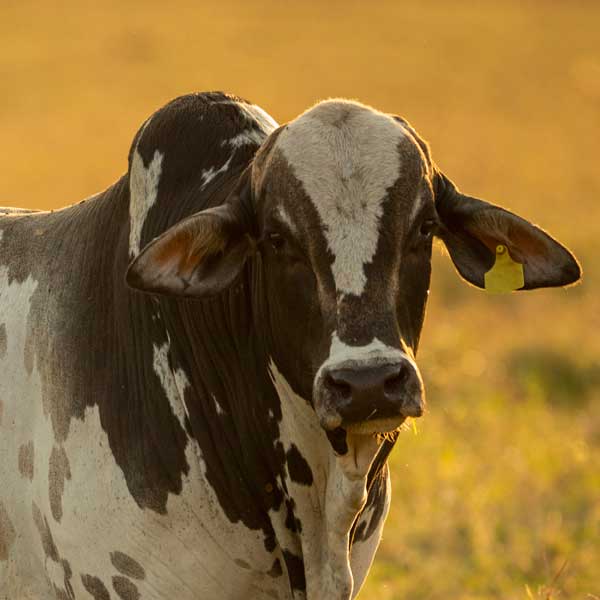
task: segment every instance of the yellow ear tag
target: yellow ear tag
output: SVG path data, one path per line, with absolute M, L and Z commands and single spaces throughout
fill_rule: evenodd
M 507 293 L 524 287 L 524 281 L 523 264 L 513 261 L 505 245 L 498 245 L 496 248 L 496 258 L 495 263 L 491 269 L 484 275 L 485 289 L 491 293 Z

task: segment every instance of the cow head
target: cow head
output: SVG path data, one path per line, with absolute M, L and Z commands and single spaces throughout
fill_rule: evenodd
M 526 289 L 570 284 L 580 277 L 579 265 L 569 251 L 540 229 L 509 211 L 463 194 L 433 165 L 426 145 L 407 122 L 353 102 L 334 100 L 320 103 L 268 137 L 224 204 L 195 214 L 172 227 L 148 245 L 132 263 L 126 279 L 131 286 L 148 292 L 202 298 L 220 294 L 238 280 L 246 265 L 252 266 L 252 299 L 268 349 L 277 366 L 298 394 L 311 401 L 322 427 L 330 433 L 341 429 L 360 434 L 394 431 L 406 417 L 420 416 L 424 405 L 423 384 L 414 358 L 422 326 L 430 280 L 432 240 L 435 235 L 443 240 L 460 275 L 474 286 L 483 287 L 484 275 L 494 263 L 496 245 L 505 244 L 514 260 L 523 264 Z

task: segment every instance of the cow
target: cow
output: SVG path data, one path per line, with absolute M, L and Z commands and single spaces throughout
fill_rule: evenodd
M 281 127 L 260 107 L 235 96 L 215 92 L 183 95 L 157 111 L 138 129 L 129 152 L 127 173 L 108 189 L 78 204 L 54 212 L 0 209 L 0 597 L 14 599 L 309 599 L 346 600 L 357 595 L 372 563 L 390 503 L 389 455 L 404 419 L 420 417 L 426 405 L 422 380 L 415 358 L 429 289 L 432 238 L 441 238 L 461 278 L 481 289 L 500 243 L 523 268 L 525 289 L 572 284 L 581 274 L 574 255 L 542 230 L 507 210 L 461 193 L 432 160 L 429 147 L 406 120 L 345 99 L 325 100 Z

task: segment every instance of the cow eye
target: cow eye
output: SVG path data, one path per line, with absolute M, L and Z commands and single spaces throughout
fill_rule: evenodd
M 431 238 L 436 231 L 438 227 L 438 222 L 434 219 L 426 219 L 421 225 L 419 231 L 421 237 L 425 239 Z
M 270 233 L 267 237 L 268 241 L 275 251 L 280 251 L 285 244 L 285 239 L 278 233 Z

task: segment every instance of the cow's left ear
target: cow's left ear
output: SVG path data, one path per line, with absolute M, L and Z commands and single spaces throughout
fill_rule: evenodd
M 580 266 L 570 251 L 538 227 L 511 212 L 481 200 L 461 194 L 454 184 L 437 170 L 434 175 L 434 188 L 436 208 L 443 226 L 438 236 L 443 240 L 456 267 L 463 278 L 480 288 L 484 288 L 484 274 L 491 269 L 495 262 L 497 245 L 505 245 L 513 260 L 523 265 L 524 285 L 521 289 L 563 286 L 579 281 L 581 274 Z
M 248 257 L 253 253 L 255 244 L 250 232 L 251 228 L 248 217 L 248 207 L 252 204 L 249 197 L 251 190 L 249 169 L 242 176 L 239 183 L 223 205 L 199 212 L 178 223 L 147 245 L 132 262 L 127 270 L 126 281 L 130 287 L 146 292 L 160 294 L 200 298 L 212 297 L 222 292 L 235 282 L 241 272 Z

